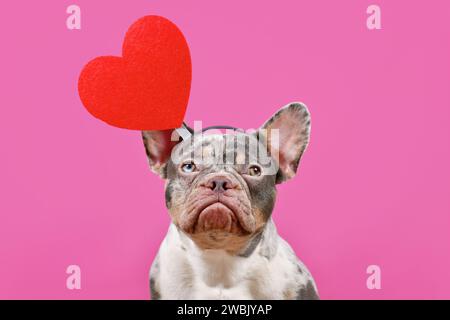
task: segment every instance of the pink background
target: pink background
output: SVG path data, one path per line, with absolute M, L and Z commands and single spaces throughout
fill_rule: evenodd
M 170 222 L 164 206 L 163 182 L 149 171 L 139 133 L 110 127 L 89 115 L 80 104 L 76 88 L 78 75 L 84 63 L 98 55 L 119 54 L 126 28 L 139 17 L 150 14 L 162 15 L 177 23 L 190 44 L 193 61 L 193 81 L 187 121 L 203 120 L 205 125 L 225 124 L 248 128 L 259 126 L 282 105 L 297 100 L 305 102 L 313 114 L 312 142 L 303 160 L 297 178 L 279 188 L 279 196 L 274 215 L 280 234 L 287 239 L 313 273 L 323 299 L 450 298 L 450 89 L 450 4 L 447 0 L 423 1 L 195 1 L 97 1 L 77 0 L 82 12 L 82 30 L 66 29 L 66 8 L 72 1 L 11 1 L 2 4 L 1 18 L 0 103 L 0 298 L 47 298 L 80 299 L 106 298 L 149 299 L 148 270 Z M 381 5 L 383 30 L 370 32 L 366 27 L 366 8 L 373 3 Z M 78 264 L 82 271 L 82 290 L 66 290 L 66 266 Z M 372 264 L 380 265 L 382 272 L 382 290 L 368 290 L 366 286 L 366 267 Z

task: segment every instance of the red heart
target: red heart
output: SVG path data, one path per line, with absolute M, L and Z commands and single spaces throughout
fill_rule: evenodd
M 80 75 L 78 83 L 78 89 L 81 100 L 88 111 L 94 116 L 116 127 L 139 130 L 161 130 L 181 127 L 188 102 L 191 82 L 191 60 L 188 45 L 181 31 L 171 22 L 163 17 L 155 16 L 146 16 L 135 22 L 127 31 L 122 48 L 122 57 L 107 56 L 95 58 L 84 67 Z

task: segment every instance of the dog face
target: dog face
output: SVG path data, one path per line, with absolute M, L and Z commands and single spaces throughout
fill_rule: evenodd
M 215 134 L 195 134 L 182 140 L 174 130 L 158 131 L 143 131 L 143 139 L 151 169 L 166 180 L 166 204 L 174 224 L 194 241 L 202 249 L 224 249 L 231 252 L 237 252 L 244 247 L 248 240 L 260 232 L 270 217 L 274 206 L 276 195 L 276 184 L 289 179 L 295 175 L 301 157 L 309 141 L 310 125 L 310 116 L 305 106 L 298 103 L 292 103 L 280 110 L 259 129 L 255 133 Z

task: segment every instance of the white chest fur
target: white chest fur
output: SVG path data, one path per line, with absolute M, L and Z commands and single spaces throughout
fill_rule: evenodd
M 172 224 L 168 233 L 162 244 L 156 260 L 152 267 L 150 276 L 159 298 L 164 299 L 285 299 L 294 299 L 298 293 L 298 288 L 305 286 L 313 280 L 308 271 L 298 260 L 289 245 L 279 237 L 272 221 L 265 232 L 265 237 L 257 246 L 252 254 L 247 257 L 231 255 L 222 250 L 200 250 L 187 236 L 183 234 Z

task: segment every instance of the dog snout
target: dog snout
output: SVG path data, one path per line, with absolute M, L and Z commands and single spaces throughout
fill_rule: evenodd
M 230 179 L 220 176 L 222 177 L 213 177 L 207 181 L 204 185 L 207 189 L 208 188 L 217 193 L 221 193 L 226 191 L 230 189 L 233 189 L 237 186 Z

